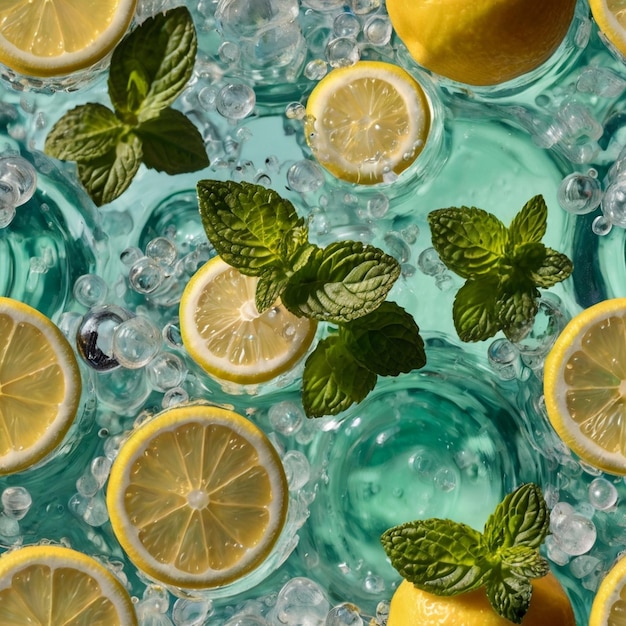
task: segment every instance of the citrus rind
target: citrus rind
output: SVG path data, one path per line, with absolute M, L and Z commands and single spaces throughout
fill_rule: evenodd
M 56 7 L 50 0 L 11 0 L 0 9 L 0 62 L 20 74 L 42 78 L 63 76 L 91 66 L 105 57 L 116 45 L 127 31 L 135 14 L 137 0 L 113 0 L 109 2 L 88 3 L 83 0 L 72 0 Z M 112 4 L 116 5 L 112 12 L 107 8 Z
M 626 457 L 621 451 L 612 451 L 600 445 L 581 431 L 580 424 L 571 417 L 567 404 L 566 387 L 564 380 L 564 373 L 569 360 L 581 349 L 581 341 L 587 331 L 611 317 L 626 317 L 626 298 L 616 298 L 603 301 L 584 310 L 572 319 L 558 337 L 546 359 L 544 369 L 544 394 L 547 413 L 551 423 L 559 436 L 581 459 L 609 473 L 621 475 L 626 475 Z
M 595 595 L 591 609 L 588 626 L 617 626 L 624 622 L 620 619 L 623 614 L 623 609 L 620 610 L 626 600 L 626 559 L 620 558 L 612 567 L 602 580 Z M 611 617 L 612 610 L 617 603 L 618 616 L 614 621 Z
M 307 354 L 316 334 L 317 324 L 315 320 L 295 316 L 279 302 L 259 316 L 254 303 L 257 279 L 241 274 L 218 257 L 214 257 L 196 272 L 186 286 L 180 301 L 179 313 L 181 334 L 184 346 L 192 359 L 215 379 L 243 385 L 252 385 L 269 381 L 291 370 Z
M 590 0 L 589 3 L 591 9 L 592 15 L 600 30 L 609 41 L 622 55 L 626 56 L 626 12 L 622 3 L 615 2 L 610 0 Z M 612 5 L 614 5 L 615 12 Z
M 4 297 L 0 297 L 0 323 L 6 337 L 13 338 L 13 327 L 18 325 L 32 327 L 35 334 L 46 340 L 52 349 L 56 359 L 53 364 L 59 367 L 64 387 L 63 398 L 59 404 L 56 414 L 49 422 L 44 423 L 44 412 L 35 413 L 34 408 L 38 402 L 47 402 L 47 398 L 40 398 L 34 388 L 26 388 L 24 397 L 16 397 L 12 395 L 11 381 L 1 379 L 2 375 L 10 375 L 10 364 L 5 364 L 0 371 L 0 428 L 4 428 L 6 434 L 1 438 L 17 444 L 12 450 L 0 455 L 0 475 L 24 470 L 40 461 L 59 445 L 71 427 L 79 406 L 82 385 L 79 367 L 74 353 L 69 343 L 58 327 L 47 317 L 32 307 L 14 299 Z M 3 401 L 23 404 L 30 409 L 29 413 L 32 417 L 33 427 L 39 429 L 40 433 L 30 445 L 23 441 L 15 442 L 13 430 L 5 421 L 10 415 L 16 415 L 20 412 L 14 406 L 3 413 Z M 17 351 L 32 356 L 32 345 Z M 21 429 L 27 421 L 24 414 L 19 420 Z M 9 342 L 0 342 L 3 351 Z M 0 358 L 5 356 L 0 349 Z M 54 385 L 58 388 L 58 382 Z
M 146 574 L 161 583 L 184 589 L 207 589 L 224 586 L 237 580 L 255 569 L 268 557 L 279 538 L 286 520 L 288 505 L 288 488 L 286 476 L 280 458 L 272 444 L 258 427 L 245 418 L 229 410 L 207 405 L 189 405 L 168 410 L 158 415 L 135 430 L 123 445 L 111 469 L 106 499 L 113 530 L 120 544 L 134 564 Z M 181 569 L 163 559 L 155 558 L 142 542 L 140 531 L 133 521 L 134 516 L 127 506 L 127 496 L 131 492 L 132 480 L 138 466 L 152 455 L 158 456 L 159 452 L 153 444 L 154 440 L 170 433 L 176 438 L 191 425 L 206 429 L 225 427 L 234 433 L 236 438 L 255 448 L 258 466 L 265 473 L 270 486 L 268 500 L 266 504 L 267 522 L 260 536 L 252 546 L 238 546 L 246 551 L 235 565 L 223 568 L 208 568 L 192 572 Z M 182 497 L 180 491 L 167 493 L 167 476 L 163 476 L 163 511 L 172 506 L 170 499 Z M 182 529 L 176 529 L 168 539 L 172 542 L 180 542 Z M 211 550 L 211 546 L 200 546 L 196 544 L 196 549 Z M 204 438 L 198 445 L 208 446 Z M 205 526 L 205 537 L 209 535 Z
M 315 86 L 307 101 L 305 126 L 306 138 L 317 161 L 334 176 L 348 182 L 362 184 L 378 184 L 396 178 L 415 161 L 425 146 L 431 126 L 431 105 L 424 89 L 405 69 L 393 64 L 376 61 L 362 61 L 351 66 L 334 69 Z
M 130 596 L 119 580 L 103 565 L 93 558 L 75 550 L 61 546 L 51 545 L 31 545 L 4 553 L 0 558 L 0 620 L 3 624 L 14 623 L 6 620 L 12 618 L 11 609 L 18 609 L 25 624 L 28 617 L 23 615 L 24 604 L 29 605 L 28 598 L 21 597 L 21 592 L 11 590 L 15 581 L 23 585 L 26 579 L 29 589 L 38 594 L 35 604 L 40 607 L 49 605 L 53 612 L 68 602 L 82 612 L 69 616 L 70 622 L 63 620 L 63 624 L 89 623 L 85 621 L 75 621 L 88 616 L 93 619 L 97 615 L 100 619 L 107 618 L 107 626 L 137 626 L 137 619 Z M 79 597 L 68 581 L 72 575 L 82 578 Z M 45 589 L 35 587 L 35 579 L 49 589 L 52 594 L 56 591 L 59 597 L 45 598 Z M 63 626 L 58 622 L 52 622 L 54 616 L 50 616 L 49 626 Z M 116 614 L 117 621 L 111 621 L 112 614 L 111 607 Z M 85 593 L 91 594 L 91 598 L 84 598 Z M 72 574 L 71 570 L 78 572 Z

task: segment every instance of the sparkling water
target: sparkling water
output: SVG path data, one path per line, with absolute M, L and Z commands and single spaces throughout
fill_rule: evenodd
M 94 76 L 75 92 L 21 92 L 0 84 L 0 294 L 28 302 L 56 321 L 78 353 L 85 389 L 79 418 L 60 449 L 36 468 L 0 479 L 0 545 L 3 549 L 43 541 L 59 542 L 100 557 L 124 581 L 134 598 L 141 624 L 259 626 L 268 624 L 348 626 L 385 622 L 389 600 L 400 579 L 382 552 L 378 536 L 390 526 L 418 518 L 447 517 L 481 528 L 496 503 L 521 482 L 539 482 L 551 510 L 551 533 L 543 550 L 572 598 L 579 624 L 586 624 L 594 591 L 626 542 L 625 482 L 580 462 L 554 434 L 545 415 L 541 385 L 543 359 L 566 321 L 582 308 L 605 298 L 625 295 L 626 158 L 623 153 L 625 70 L 596 36 L 582 0 L 566 42 L 545 68 L 501 88 L 472 90 L 424 75 L 397 41 L 381 0 L 202 0 L 189 2 L 199 31 L 200 51 L 191 83 L 176 105 L 200 128 L 212 164 L 206 171 L 169 177 L 143 168 L 126 194 L 97 210 L 76 182 L 74 166 L 53 161 L 41 153 L 47 131 L 66 110 L 85 101 L 107 102 L 105 76 Z M 294 377 L 237 395 L 208 377 L 187 355 L 181 341 L 177 307 L 185 283 L 215 252 L 208 243 L 198 213 L 195 186 L 200 177 L 248 181 L 270 187 L 291 200 L 308 222 L 312 239 L 323 246 L 338 239 L 355 239 L 379 246 L 399 260 L 403 272 L 389 297 L 413 313 L 428 344 L 426 368 L 394 379 L 382 379 L 366 401 L 335 418 L 306 419 Z M 136 571 L 113 536 L 104 499 L 109 470 L 126 433 L 160 410 L 200 398 L 233 408 L 262 426 L 279 452 L 288 478 L 290 497 L 288 528 L 268 564 L 244 585 L 179 598 Z M 433 249 L 426 217 L 432 209 L 468 204 L 493 212 L 507 225 L 528 198 L 541 192 L 550 208 L 546 244 L 574 258 L 574 277 L 543 294 L 535 323 L 524 341 L 516 345 L 501 337 L 479 344 L 461 344 L 452 328 L 452 304 L 461 280 L 446 269 Z M 397 61 L 424 82 L 435 122 L 423 153 L 398 180 L 361 188 L 333 178 L 316 163 L 304 138 L 306 96 L 333 67 L 348 66 L 360 58 Z M 25 159 L 16 193 L 3 187 L 13 168 L 3 158 Z M 177 3 L 142 2 L 142 16 Z

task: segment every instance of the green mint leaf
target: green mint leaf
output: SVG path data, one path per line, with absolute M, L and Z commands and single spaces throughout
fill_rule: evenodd
M 108 84 L 109 94 L 114 107 L 122 118 L 129 121 L 144 120 L 155 116 L 158 111 L 171 105 L 184 89 L 192 74 L 197 48 L 197 39 L 192 17 L 188 9 L 181 6 L 147 19 L 123 39 L 114 50 L 111 60 Z
M 261 186 L 243 182 L 228 181 L 202 180 L 197 185 L 200 215 L 208 238 L 220 256 L 228 263 L 248 275 L 259 276 L 269 269 L 279 269 L 287 274 L 293 266 L 302 254 L 306 263 L 307 255 L 302 252 L 302 247 L 308 245 L 308 232 L 304 219 L 299 218 L 292 203 L 282 198 L 274 191 Z
M 379 376 L 397 376 L 425 366 L 426 356 L 423 340 L 420 335 L 418 326 L 410 314 L 394 302 L 385 301 L 373 312 L 340 326 L 339 331 L 343 341 L 356 360 Z
M 511 268 L 506 268 L 508 259 L 502 263 L 501 272 L 503 274 L 509 272 L 518 283 L 527 280 L 532 272 L 537 270 L 543 264 L 547 250 L 544 244 L 540 243 L 523 243 L 516 247 L 512 260 L 510 262 Z
M 498 554 L 500 558 L 501 565 L 515 575 L 529 579 L 542 577 L 549 573 L 550 568 L 548 562 L 536 549 L 523 545 L 516 545 L 508 548 L 499 550 Z
M 462 207 L 434 210 L 428 216 L 433 246 L 446 266 L 452 271 L 464 278 L 471 278 L 486 274 L 493 270 L 504 253 L 508 235 L 505 225 L 496 216 L 477 208 Z
M 141 143 L 138 137 L 130 134 L 124 140 L 119 142 L 115 148 L 106 154 L 91 161 L 78 161 L 78 175 L 81 182 L 97 206 L 101 206 L 114 200 L 126 190 L 132 181 L 141 163 L 142 154 Z
M 281 296 L 283 292 L 289 276 L 278 268 L 273 268 L 264 272 L 258 279 L 255 295 L 255 302 L 258 313 L 262 313 L 272 306 Z
M 549 288 L 569 277 L 573 270 L 573 264 L 567 256 L 550 248 L 546 248 L 546 253 L 541 265 L 530 273 L 530 277 L 536 287 L 543 288 Z
M 358 318 L 375 310 L 384 300 L 400 273 L 400 266 L 395 259 L 376 247 L 364 245 L 360 242 L 342 241 L 333 243 L 322 249 L 316 249 L 310 256 L 304 266 L 290 277 L 282 297 L 283 302 L 290 311 L 297 315 L 340 324 Z
M 455 328 L 460 339 L 466 342 L 475 342 L 484 340 L 496 334 L 500 328 L 496 310 L 496 300 L 499 288 L 499 280 L 497 274 L 490 274 L 480 279 L 469 280 L 460 288 L 455 297 L 453 304 L 453 319 Z
M 529 331 L 535 318 L 538 308 L 538 302 L 539 292 L 533 287 L 522 289 L 518 291 L 510 292 L 505 292 L 497 294 L 495 306 L 495 314 L 499 326 L 503 331 L 506 337 L 513 343 L 519 342 Z
M 306 360 L 302 380 L 302 402 L 307 417 L 321 417 L 327 415 L 335 415 L 345 410 L 350 406 L 363 400 L 376 384 L 376 375 L 357 362 L 346 348 L 338 335 L 332 335 L 319 342 L 315 349 Z
M 530 602 L 532 591 L 532 586 L 528 579 L 520 576 L 515 575 L 505 569 L 496 576 L 494 576 L 487 581 L 486 588 L 486 593 L 491 605 L 498 614 L 504 618 L 516 624 L 520 624 L 528 609 Z
M 545 235 L 547 224 L 547 207 L 544 199 L 542 195 L 537 195 L 530 199 L 513 219 L 509 228 L 509 241 L 511 245 L 516 246 L 526 243 L 539 243 Z
M 143 162 L 148 167 L 172 175 L 200 170 L 208 166 L 209 161 L 201 134 L 193 123 L 181 112 L 168 107 L 160 111 L 156 116 L 139 123 L 135 130 L 136 134 L 140 137 L 143 147 Z
M 126 128 L 110 109 L 100 104 L 87 104 L 75 107 L 58 120 L 48 134 L 45 141 L 45 152 L 54 158 L 70 161 L 78 161 L 98 158 L 103 156 L 114 149 Z
M 382 545 L 393 566 L 401 576 L 419 588 L 438 595 L 455 595 L 476 589 L 484 585 L 486 572 L 484 562 L 488 555 L 479 532 L 466 525 L 448 520 L 429 519 L 409 522 L 385 531 L 381 538 Z
M 540 488 L 531 482 L 522 485 L 511 493 L 505 496 L 485 523 L 484 534 L 486 544 L 493 553 L 501 548 L 508 548 L 516 546 L 524 546 L 535 549 L 540 546 L 548 533 L 549 525 L 549 512 Z

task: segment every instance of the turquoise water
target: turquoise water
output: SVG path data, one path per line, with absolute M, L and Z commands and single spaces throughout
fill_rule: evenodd
M 41 467 L 0 479 L 0 488 L 24 486 L 34 501 L 23 520 L 0 515 L 0 547 L 47 540 L 65 543 L 106 560 L 128 577 L 128 588 L 142 606 L 156 587 L 135 570 L 113 537 L 103 497 L 107 474 L 92 470 L 114 457 L 123 435 L 145 416 L 182 401 L 203 399 L 229 405 L 261 425 L 275 442 L 290 473 L 292 530 L 283 555 L 290 557 L 251 589 L 203 594 L 216 602 L 211 623 L 223 623 L 258 600 L 255 612 L 270 618 L 283 585 L 293 576 L 312 578 L 324 589 L 329 605 L 353 601 L 365 615 L 375 615 L 377 604 L 388 601 L 399 579 L 385 558 L 377 537 L 390 526 L 419 517 L 449 517 L 479 528 L 500 498 L 524 480 L 540 482 L 551 507 L 562 501 L 581 507 L 597 526 L 598 540 L 584 555 L 597 560 L 585 575 L 576 574 L 584 563 L 551 547 L 553 566 L 574 601 L 579 625 L 585 624 L 595 588 L 626 540 L 622 500 L 611 511 L 588 510 L 588 486 L 601 472 L 579 463 L 556 438 L 545 417 L 541 396 L 541 367 L 530 347 L 513 362 L 514 378 L 504 381 L 487 360 L 491 342 L 463 346 L 454 333 L 451 314 L 453 298 L 462 281 L 448 272 L 424 272 L 423 260 L 431 245 L 426 218 L 431 209 L 471 204 L 495 213 L 506 224 L 531 196 L 543 193 L 549 208 L 548 245 L 573 257 L 576 268 L 573 278 L 550 291 L 563 320 L 600 299 L 624 294 L 624 230 L 615 227 L 606 238 L 591 233 L 593 215 L 576 217 L 561 210 L 556 195 L 563 176 L 595 166 L 602 178 L 619 152 L 613 139 L 592 137 L 584 129 L 544 150 L 545 138 L 528 129 L 528 116 L 547 125 L 570 99 L 582 102 L 601 124 L 623 112 L 620 95 L 593 95 L 576 87 L 583 68 L 601 63 L 624 74 L 594 35 L 583 53 L 576 45 L 548 75 L 513 95 L 460 92 L 447 84 L 431 84 L 439 123 L 429 167 L 416 167 L 395 183 L 367 189 L 341 183 L 316 168 L 311 180 L 293 184 L 293 166 L 314 163 L 303 136 L 303 121 L 285 116 L 285 107 L 311 89 L 315 81 L 300 76 L 295 82 L 255 87 L 258 103 L 252 115 L 237 123 L 217 114 L 210 97 L 240 71 L 231 65 L 220 76 L 215 51 L 222 40 L 212 32 L 214 3 L 201 3 L 199 22 L 207 25 L 197 79 L 177 103 L 203 131 L 213 165 L 199 173 L 168 177 L 144 169 L 126 194 L 98 211 L 75 185 L 72 166 L 60 166 L 40 155 L 46 133 L 63 112 L 78 102 L 107 101 L 103 78 L 75 94 L 41 95 L 2 90 L 1 140 L 34 164 L 39 174 L 37 192 L 0 236 L 0 293 L 30 303 L 59 323 L 72 340 L 88 305 L 73 294 L 75 279 L 90 273 L 102 278 L 107 288 L 99 304 L 114 304 L 147 316 L 161 332 L 160 353 L 174 359 L 166 380 L 153 366 L 99 373 L 81 364 L 86 389 L 82 417 L 63 448 Z M 177 300 L 185 281 L 212 252 L 207 246 L 195 201 L 195 184 L 200 177 L 264 182 L 292 201 L 310 223 L 312 237 L 322 245 L 341 238 L 359 239 L 380 246 L 400 260 L 404 272 L 389 296 L 414 314 L 427 343 L 428 364 L 424 369 L 393 380 L 381 380 L 369 399 L 338 417 L 307 421 L 302 414 L 297 381 L 280 390 L 263 389 L 259 396 L 229 395 L 187 357 L 177 332 Z M 177 256 L 164 283 L 151 292 L 133 289 L 129 276 L 153 239 L 163 236 L 173 243 Z M 341 8 L 317 16 L 301 7 L 302 28 L 309 41 L 309 57 L 319 54 Z M 394 56 L 390 44 L 379 47 L 363 46 L 363 56 Z M 178 626 L 186 623 L 174 618 L 175 595 L 167 594 L 168 617 Z M 607 476 L 619 493 L 624 498 L 624 482 Z M 253 84 L 265 72 L 243 78 Z

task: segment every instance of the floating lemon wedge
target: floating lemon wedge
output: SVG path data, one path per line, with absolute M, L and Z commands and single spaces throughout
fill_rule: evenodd
M 317 161 L 338 178 L 354 183 L 373 184 L 392 179 L 410 166 L 425 146 L 431 123 L 430 104 L 420 84 L 405 70 L 390 63 L 363 61 L 351 66 L 333 70 L 317 84 L 307 100 L 305 129 L 307 140 Z
M 279 302 L 260 315 L 255 305 L 256 278 L 245 276 L 218 257 L 214 257 L 195 273 L 185 288 L 180 304 L 180 325 L 183 342 L 191 357 L 213 376 L 221 380 L 243 384 L 253 384 L 268 381 L 290 370 L 307 352 L 314 338 L 317 326 L 315 321 L 293 315 Z
M 607 300 L 588 308 L 572 319 L 558 337 L 546 360 L 544 371 L 544 390 L 546 407 L 550 421 L 563 441 L 585 461 L 608 472 L 622 475 L 626 474 L 626 298 Z
M 81 394 L 81 380 L 77 361 L 71 347 L 59 329 L 45 316 L 33 308 L 16 300 L 0 297 L 0 475 L 22 470 L 41 460 L 59 444 L 69 429 L 76 414 Z
M 137 620 L 130 597 L 120 581 L 98 561 L 77 551 L 60 546 L 46 545 L 33 545 L 5 553 L 0 559 L 0 623 L 5 625 L 76 626 L 80 624 L 92 626 L 136 626 Z
M 182 588 L 212 588 L 233 582 L 255 568 L 269 555 L 279 536 L 286 518 L 288 498 L 286 477 L 278 454 L 262 431 L 251 422 L 234 412 L 212 406 L 191 405 L 168 410 L 136 429 L 122 447 L 112 467 L 107 492 L 107 504 L 113 529 L 121 545 L 137 567 L 160 582 Z
M 19 73 L 39 77 L 61 76 L 91 66 L 109 53 L 127 31 L 135 12 L 136 0 L 4 0 L 0 5 L 0 62 Z

